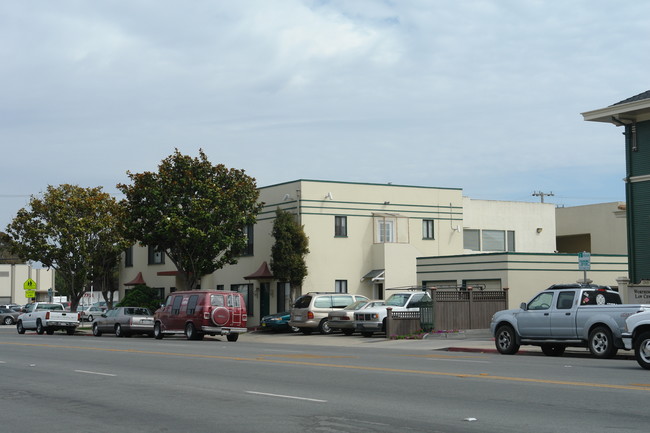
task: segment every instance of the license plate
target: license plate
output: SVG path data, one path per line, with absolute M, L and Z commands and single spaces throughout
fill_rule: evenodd
M 295 316 L 294 319 L 296 321 L 302 321 L 302 316 Z
M 153 322 L 153 320 L 152 320 L 144 319 L 146 320 L 142 320 L 141 323 L 144 324 L 152 324 Z

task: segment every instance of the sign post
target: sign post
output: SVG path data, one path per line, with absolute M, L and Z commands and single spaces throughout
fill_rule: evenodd
M 583 270 L 584 272 L 584 277 L 583 281 L 586 285 L 587 283 L 587 271 L 590 270 L 590 253 L 585 251 L 578 253 L 578 258 L 579 270 Z

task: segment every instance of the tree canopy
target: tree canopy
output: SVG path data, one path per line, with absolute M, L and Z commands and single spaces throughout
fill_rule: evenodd
M 289 282 L 292 288 L 301 286 L 303 281 L 307 274 L 307 268 L 304 257 L 309 251 L 308 246 L 309 240 L 304 232 L 304 228 L 295 220 L 295 216 L 291 213 L 278 208 L 276 211 L 276 218 L 273 225 L 272 234 L 275 240 L 271 253 L 271 267 L 274 277 L 280 281 Z
M 145 245 L 152 246 L 165 253 L 175 265 L 186 289 L 194 289 L 202 276 L 211 273 L 227 264 L 234 264 L 247 243 L 244 228 L 249 224 L 254 224 L 263 204 L 257 203 L 259 195 L 254 179 L 241 170 L 226 168 L 223 164 L 215 165 L 211 164 L 201 149 L 198 158 L 183 155 L 177 150 L 161 162 L 157 172 L 127 173 L 133 184 L 119 184 L 118 188 L 126 195 L 127 223 L 129 237 Z
M 28 208 L 21 208 L 6 230 L 6 238 L 12 251 L 24 260 L 38 261 L 48 268 L 53 268 L 65 282 L 64 286 L 56 288 L 58 292 L 69 296 L 72 308 L 76 307 L 86 288 L 94 281 L 102 279 L 107 272 L 113 273 L 121 253 L 130 243 L 124 238 L 123 209 L 118 202 L 100 187 L 86 188 L 75 185 L 63 184 L 57 187 L 49 185 L 42 198 L 31 196 Z

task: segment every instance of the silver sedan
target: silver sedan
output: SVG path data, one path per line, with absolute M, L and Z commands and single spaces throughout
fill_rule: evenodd
M 108 311 L 95 319 L 92 330 L 94 336 L 100 337 L 104 332 L 114 334 L 118 337 L 128 337 L 135 334 L 141 334 L 153 336 L 153 329 L 154 321 L 153 316 L 148 309 L 139 307 L 119 307 Z
M 385 305 L 385 300 L 359 300 L 345 307 L 344 309 L 330 312 L 328 316 L 328 326 L 334 331 L 340 331 L 347 335 L 352 335 L 355 331 L 354 312 L 360 310 Z

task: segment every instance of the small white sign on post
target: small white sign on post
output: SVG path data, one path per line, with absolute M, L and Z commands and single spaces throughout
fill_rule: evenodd
M 590 253 L 588 252 L 580 252 L 578 254 L 579 270 L 581 270 L 585 271 L 590 270 Z

